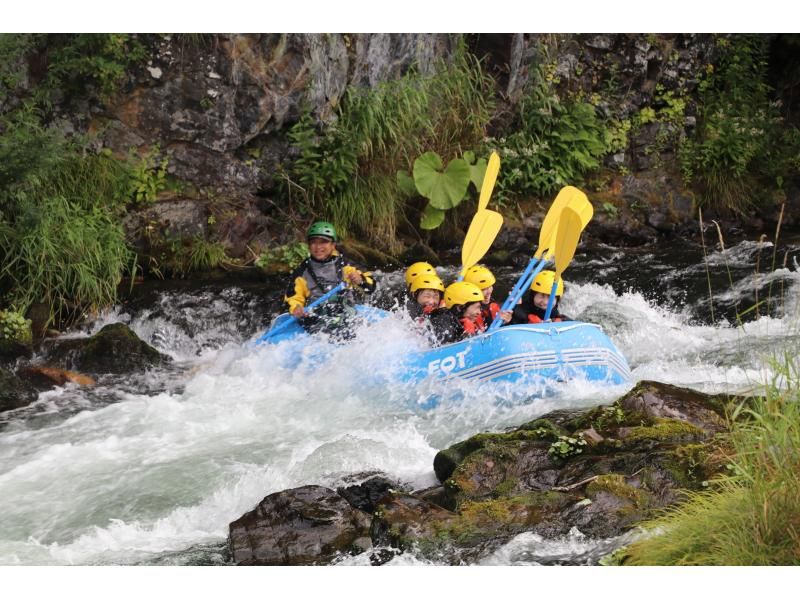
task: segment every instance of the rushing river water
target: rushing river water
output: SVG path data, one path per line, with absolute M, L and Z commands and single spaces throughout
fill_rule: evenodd
M 437 451 L 482 430 L 498 430 L 526 422 L 556 408 L 587 407 L 612 401 L 628 390 L 574 383 L 556 397 L 520 402 L 503 401 L 519 394 L 520 388 L 496 387 L 491 394 L 463 383 L 457 388 L 434 388 L 445 399 L 438 408 L 423 413 L 408 406 L 434 392 L 432 385 L 374 387 L 365 383 L 365 373 L 380 367 L 400 349 L 420 343 L 401 317 L 386 319 L 335 352 L 322 368 L 286 363 L 280 346 L 253 347 L 251 342 L 277 308 L 282 289 L 250 284 L 196 287 L 167 283 L 69 334 L 89 335 L 110 322 L 126 321 L 139 336 L 176 360 L 170 367 L 119 377 L 102 377 L 93 389 L 68 385 L 43 393 L 33 406 L 0 415 L 0 564 L 225 564 L 228 524 L 273 492 L 306 484 L 340 487 L 359 472 L 382 471 L 418 490 L 436 484 L 431 463 Z M 781 243 L 773 270 L 773 246 L 744 240 L 724 251 L 708 250 L 712 300 L 701 247 L 682 243 L 634 250 L 597 247 L 578 252 L 566 274 L 567 289 L 561 310 L 572 317 L 599 323 L 629 360 L 635 380 L 650 379 L 711 392 L 752 392 L 769 376 L 769 358 L 786 349 L 795 351 L 798 343 L 798 242 Z M 594 563 L 627 539 L 591 540 L 574 530 L 562 539 L 544 540 L 532 533 L 522 534 L 482 560 L 483 564 Z M 402 272 L 378 272 L 382 290 L 378 301 L 385 306 L 402 290 Z M 496 295 L 503 298 L 521 267 L 497 267 Z M 429 564 L 426 559 L 407 553 L 388 564 Z M 368 554 L 340 559 L 342 565 L 369 564 Z M 738 326 L 735 317 L 755 304 L 755 295 L 770 301 L 746 312 Z M 444 269 L 445 278 L 455 276 L 453 267 Z

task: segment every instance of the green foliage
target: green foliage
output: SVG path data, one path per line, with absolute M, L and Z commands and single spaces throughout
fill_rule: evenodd
M 126 245 L 122 227 L 107 210 L 97 207 L 86 209 L 62 196 L 43 196 L 34 201 L 30 196 L 18 208 L 13 229 L 7 229 L 6 234 L 0 236 L 0 254 L 3 258 L 0 278 L 11 284 L 10 298 L 15 304 L 26 307 L 35 302 L 43 302 L 51 306 L 51 319 L 68 317 L 89 308 L 98 308 L 112 304 L 116 301 L 118 285 L 123 271 L 132 267 L 132 255 Z
M 681 166 L 686 183 L 696 183 L 702 192 L 701 205 L 724 206 L 740 212 L 769 194 L 763 192 L 763 188 L 780 189 L 785 175 L 796 175 L 800 170 L 800 135 L 797 128 L 781 118 L 778 103 L 771 100 L 773 91 L 767 83 L 768 69 L 768 39 L 761 35 L 736 35 L 717 39 L 720 56 L 716 65 L 709 65 L 700 83 L 701 98 L 697 131 L 694 137 L 686 140 L 680 149 Z
M 459 205 L 465 199 L 470 182 L 474 185 L 476 191 L 480 189 L 486 172 L 487 160 L 483 158 L 476 161 L 474 152 L 466 151 L 463 158 L 453 158 L 444 169 L 441 157 L 436 152 L 427 152 L 414 161 L 413 176 L 409 176 L 405 171 L 397 171 L 397 182 L 401 193 L 410 198 L 419 195 L 429 200 L 422 213 L 420 225 L 423 230 L 433 230 L 444 222 L 446 211 Z
M 618 149 L 621 130 L 610 136 L 606 126 L 597 115 L 593 105 L 585 102 L 560 100 L 544 68 L 540 65 L 525 96 L 520 102 L 518 118 L 513 133 L 503 138 L 489 140 L 489 148 L 498 150 L 504 165 L 497 183 L 497 193 L 505 202 L 517 197 L 536 196 L 547 196 L 566 184 L 580 184 L 583 174 L 599 168 L 599 159 L 611 149 Z
M 601 208 L 606 215 L 611 218 L 616 218 L 618 215 L 618 208 L 612 203 L 607 201 L 602 204 Z
M 19 109 L 0 117 L 0 181 L 0 189 L 8 189 L 22 184 L 31 177 L 42 176 L 49 172 L 65 160 L 69 152 L 64 138 L 56 131 L 42 126 L 38 110 L 31 104 L 25 104 Z
M 160 149 L 157 144 L 148 152 L 136 158 L 132 150 L 130 158 L 132 163 L 130 178 L 129 192 L 134 202 L 138 204 L 143 204 L 155 201 L 159 193 L 167 187 L 167 169 L 169 161 L 167 157 L 157 160 Z
M 796 499 L 800 484 L 800 365 L 795 354 L 788 354 L 772 363 L 773 380 L 764 387 L 765 396 L 751 400 L 737 410 L 731 437 L 735 453 L 728 468 L 731 475 L 710 481 L 711 491 L 690 493 L 688 500 L 672 509 L 664 516 L 647 524 L 648 530 L 659 529 L 660 533 L 629 546 L 622 558 L 624 564 L 651 565 L 797 565 L 800 561 L 800 502 Z
M 565 459 L 571 456 L 579 454 L 583 452 L 583 447 L 587 446 L 586 440 L 580 437 L 576 438 L 577 437 L 563 436 L 558 436 L 558 440 L 552 443 L 547 452 L 556 459 Z
M 300 190 L 305 212 L 323 215 L 337 224 L 343 231 L 358 230 L 383 245 L 393 245 L 396 219 L 406 210 L 407 197 L 398 190 L 398 171 L 411 172 L 414 159 L 431 150 L 448 162 L 461 153 L 461 147 L 475 147 L 483 137 L 492 109 L 492 79 L 482 72 L 479 64 L 461 45 L 448 62 L 438 63 L 433 74 L 427 75 L 412 69 L 400 79 L 383 83 L 373 88 L 350 87 L 340 103 L 336 120 L 324 126 L 318 125 L 310 114 L 304 115 L 288 134 L 298 156 L 287 174 L 289 194 Z
M 31 337 L 31 320 L 25 318 L 24 315 L 12 309 L 13 310 L 0 310 L 0 339 L 16 340 L 22 342 L 30 341 Z
M 89 85 L 93 85 L 103 96 L 114 93 L 130 68 L 143 60 L 146 55 L 145 48 L 134 34 L 82 33 L 84 34 L 48 34 L 42 38 L 40 47 L 47 55 L 47 73 L 42 84 L 43 90 L 47 92 L 62 90 L 82 91 Z
M 413 168 L 413 176 L 416 187 L 422 196 L 428 198 L 432 207 L 441 210 L 446 210 L 457 206 L 464 197 L 471 179 L 469 164 L 463 159 L 455 158 L 448 163 L 447 167 L 443 169 L 442 159 L 434 152 L 427 152 L 415 160 Z
M 603 408 L 600 414 L 594 421 L 593 426 L 600 432 L 621 424 L 625 421 L 625 414 L 621 407 L 614 405 L 603 407 Z
M 58 131 L 48 129 L 41 124 L 38 110 L 27 104 L 0 118 L 0 223 L 0 291 L 6 295 L 6 302 L 16 304 L 23 312 L 34 302 L 47 303 L 51 308 L 51 319 L 72 317 L 87 309 L 109 305 L 116 300 L 116 289 L 123 272 L 133 268 L 133 257 L 127 248 L 119 217 L 128 198 L 128 167 L 107 154 L 85 154 L 77 141 L 67 141 Z
M 227 256 L 223 245 L 218 242 L 211 242 L 197 235 L 187 237 L 171 238 L 163 239 L 155 245 L 155 249 L 151 250 L 150 260 L 148 267 L 151 273 L 157 277 L 162 279 L 168 276 L 178 278 L 185 277 L 188 273 L 213 270 L 227 262 Z
M 255 263 L 256 267 L 282 270 L 291 270 L 297 267 L 309 254 L 308 245 L 304 242 L 295 242 L 269 249 L 262 252 Z

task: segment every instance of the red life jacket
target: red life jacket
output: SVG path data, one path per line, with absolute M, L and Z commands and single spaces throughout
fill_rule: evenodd
M 477 321 L 482 331 L 488 327 L 488 323 L 492 322 L 497 316 L 500 310 L 500 306 L 495 302 L 491 302 L 490 304 L 481 306 L 481 313 L 477 316 Z
M 528 314 L 528 323 L 538 324 L 539 323 L 544 323 L 544 320 L 538 316 L 534 314 Z M 562 321 L 561 317 L 550 318 L 552 322 L 560 322 Z
M 464 329 L 464 333 L 469 336 L 477 334 L 485 330 L 485 326 L 478 320 L 474 322 L 467 318 L 462 318 L 459 320 Z

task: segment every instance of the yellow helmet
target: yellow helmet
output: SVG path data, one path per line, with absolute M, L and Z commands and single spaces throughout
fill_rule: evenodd
M 445 290 L 444 297 L 446 307 L 449 309 L 456 305 L 466 305 L 475 302 L 482 302 L 484 298 L 481 290 L 475 284 L 464 281 L 460 281 L 450 284 Z
M 483 290 L 495 284 L 496 279 L 489 269 L 480 265 L 476 265 L 469 268 L 466 272 L 463 280 L 475 284 L 479 289 Z
M 407 286 L 411 285 L 415 278 L 423 274 L 436 276 L 438 279 L 438 276 L 433 266 L 427 262 L 417 262 L 408 267 L 405 273 L 405 281 Z
M 551 293 L 552 288 L 555 277 L 555 271 L 543 270 L 535 277 L 530 287 L 532 291 L 541 293 L 547 295 Z M 563 280 L 560 277 L 556 291 L 556 297 L 561 297 L 564 290 Z
M 444 284 L 438 276 L 434 275 L 420 275 L 415 277 L 410 286 L 410 292 L 413 294 L 420 290 L 427 289 L 432 289 L 444 293 L 445 289 Z

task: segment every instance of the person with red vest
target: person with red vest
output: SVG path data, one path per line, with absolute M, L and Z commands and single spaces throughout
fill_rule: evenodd
M 476 323 L 480 312 L 483 295 L 480 289 L 474 284 L 464 281 L 460 281 L 451 284 L 446 288 L 444 293 L 445 307 L 434 310 L 429 317 L 435 339 L 438 344 L 445 344 L 456 342 L 483 332 Z
M 501 312 L 499 304 L 491 300 L 494 286 L 496 279 L 490 270 L 484 266 L 480 265 L 476 265 L 469 268 L 464 275 L 464 281 L 472 283 L 480 289 L 483 295 L 483 299 L 481 303 L 481 311 L 476 322 L 478 327 L 482 331 L 486 330 L 495 318 L 500 318 L 504 324 L 508 324 L 512 318 L 512 312 Z
M 407 305 L 407 310 L 411 318 L 417 323 L 422 324 L 426 321 L 432 312 L 442 306 L 443 297 L 445 290 L 444 284 L 437 275 L 424 274 L 414 278 L 409 287 L 409 291 L 413 299 Z
M 555 271 L 543 270 L 534 279 L 529 290 L 518 305 L 513 309 L 512 324 L 529 323 L 543 323 L 550 294 L 555 277 Z M 564 290 L 563 280 L 559 279 L 550 321 L 554 322 L 569 321 L 572 319 L 559 313 L 558 307 Z

